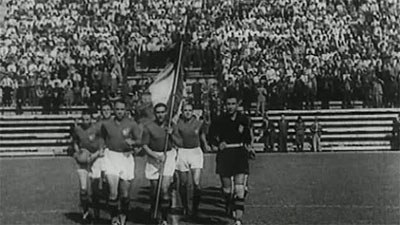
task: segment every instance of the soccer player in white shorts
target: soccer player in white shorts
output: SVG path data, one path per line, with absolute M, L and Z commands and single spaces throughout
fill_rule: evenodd
M 167 219 L 171 204 L 171 199 L 170 186 L 173 180 L 173 176 L 176 166 L 176 151 L 173 145 L 179 143 L 180 139 L 177 135 L 176 129 L 172 128 L 168 129 L 168 123 L 166 118 L 167 114 L 167 107 L 164 103 L 159 103 L 154 106 L 154 111 L 156 119 L 145 124 L 142 139 L 143 148 L 147 155 L 147 160 L 145 168 L 145 176 L 150 181 L 151 189 L 151 212 L 154 212 L 156 216 L 160 213 L 155 211 L 154 207 L 155 207 L 157 196 L 157 189 L 160 176 L 162 176 L 161 193 L 159 205 L 161 217 L 158 222 L 161 224 L 167 224 Z M 169 138 L 167 143 L 165 142 L 168 134 Z
M 88 183 L 90 177 L 91 184 L 95 180 L 100 178 L 101 171 L 101 167 L 100 167 L 103 154 L 101 147 L 101 139 L 99 138 L 97 126 L 92 123 L 92 119 L 91 115 L 87 113 L 82 113 L 82 125 L 74 125 L 72 135 L 73 139 L 74 157 L 78 164 L 77 172 L 79 177 L 80 191 L 80 200 L 81 206 L 83 210 L 83 219 L 86 220 L 89 215 L 89 207 L 90 201 L 88 188 L 91 186 Z M 92 185 L 92 196 L 93 202 L 96 202 L 96 187 Z M 93 207 L 95 208 L 98 206 L 93 203 Z
M 125 224 L 130 205 L 129 192 L 130 185 L 134 178 L 134 174 L 135 164 L 133 155 L 135 152 L 136 148 L 140 143 L 140 132 L 137 122 L 126 117 L 126 107 L 125 103 L 121 101 L 117 101 L 114 106 L 115 117 L 113 119 L 103 122 L 101 128 L 101 132 L 106 149 L 104 153 L 104 167 L 109 187 L 109 192 L 108 205 L 112 220 L 112 224 Z M 120 197 L 120 203 L 121 213 L 119 210 L 118 197 Z
M 201 193 L 200 178 L 204 160 L 200 142 L 202 141 L 206 151 L 210 151 L 210 147 L 207 142 L 205 134 L 205 127 L 204 123 L 196 118 L 193 114 L 193 106 L 190 104 L 185 104 L 183 108 L 183 117 L 178 120 L 177 127 L 179 135 L 182 139 L 182 145 L 179 146 L 177 162 L 177 168 L 179 175 L 180 186 L 179 190 L 185 214 L 195 216 L 197 215 L 198 209 L 200 203 Z M 188 204 L 188 190 L 189 170 L 192 174 L 193 192 L 192 213 L 190 211 Z

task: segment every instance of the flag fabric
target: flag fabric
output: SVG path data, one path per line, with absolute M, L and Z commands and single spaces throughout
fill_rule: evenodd
M 170 110 L 172 106 L 172 115 L 176 115 L 178 113 L 183 97 L 184 85 L 182 73 L 182 69 L 180 69 L 178 73 L 176 71 L 179 67 L 173 63 L 169 63 L 156 77 L 153 83 L 149 87 L 149 91 L 151 94 L 151 99 L 153 106 L 159 103 L 163 103 L 167 105 Z M 174 91 L 174 85 L 176 85 L 176 89 Z M 173 97 L 175 98 L 173 103 Z

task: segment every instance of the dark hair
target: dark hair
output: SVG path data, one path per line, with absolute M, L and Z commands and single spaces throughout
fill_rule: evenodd
M 83 110 L 82 113 L 82 117 L 86 115 L 88 115 L 92 117 L 92 116 L 94 113 L 90 110 Z
M 182 109 L 182 110 L 187 106 L 189 105 L 190 106 L 193 108 L 193 104 L 189 102 L 187 102 L 183 104 Z
M 111 103 L 109 101 L 105 101 L 101 104 L 101 108 L 105 107 L 103 106 L 108 106 L 112 109 L 113 108 Z
M 126 105 L 125 101 L 121 100 L 123 99 L 118 99 L 114 102 L 114 106 L 119 103 Z
M 228 93 L 225 98 L 225 102 L 229 99 L 235 98 L 238 102 L 239 100 L 238 96 L 234 93 Z
M 168 108 L 166 104 L 164 103 L 158 103 L 153 107 L 154 111 L 158 108 L 161 107 L 163 107 L 167 109 Z

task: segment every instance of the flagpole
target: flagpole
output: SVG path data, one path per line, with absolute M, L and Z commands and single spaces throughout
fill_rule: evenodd
M 167 132 L 171 129 L 172 123 L 173 113 L 176 96 L 175 94 L 176 92 L 179 76 L 181 65 L 182 56 L 183 48 L 183 40 L 181 40 L 179 51 L 177 67 L 175 71 L 175 76 L 174 76 L 172 93 L 171 105 L 169 109 L 169 118 L 168 123 Z M 158 211 L 162 184 L 163 180 L 163 174 L 165 167 L 165 163 L 167 155 L 168 142 L 169 142 L 170 135 L 167 133 L 165 140 L 164 151 L 163 150 L 164 158 L 159 175 L 157 187 L 156 198 L 155 202 L 154 213 L 153 212 L 154 219 L 157 219 L 157 215 Z

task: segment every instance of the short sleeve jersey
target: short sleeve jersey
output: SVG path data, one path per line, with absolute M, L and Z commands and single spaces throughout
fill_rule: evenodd
M 94 152 L 100 149 L 103 140 L 100 136 L 100 131 L 99 127 L 95 124 L 93 125 L 92 125 L 86 129 L 80 126 L 75 126 L 73 129 L 73 136 L 74 140 L 78 143 L 79 147 L 82 148 L 86 149 L 93 153 Z
M 185 119 L 179 119 L 177 123 L 177 127 L 179 134 L 182 139 L 182 146 L 179 147 L 188 148 L 195 148 L 200 146 L 200 135 L 201 133 L 205 133 L 205 128 L 206 128 L 203 122 L 194 117 L 190 118 L 192 119 L 186 121 Z
M 126 152 L 131 150 L 131 147 L 127 144 L 125 140 L 130 139 L 139 140 L 140 133 L 140 129 L 137 123 L 133 119 L 125 118 L 120 121 L 113 119 L 107 120 L 102 122 L 101 129 L 101 133 L 104 140 L 105 144 L 110 150 L 118 152 Z
M 146 145 L 153 151 L 158 152 L 162 152 L 164 151 L 167 132 L 164 126 L 160 125 L 155 121 L 150 121 L 144 125 L 144 127 L 142 139 L 142 144 Z M 172 148 L 172 140 L 173 139 L 169 138 L 167 149 L 167 151 L 171 150 Z M 177 135 L 177 129 L 175 125 L 173 135 Z

